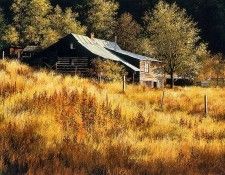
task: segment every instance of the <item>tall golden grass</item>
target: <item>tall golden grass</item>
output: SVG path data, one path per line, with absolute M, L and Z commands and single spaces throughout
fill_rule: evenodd
M 109 175 L 166 174 L 225 174 L 225 89 L 219 88 L 201 88 L 197 87 L 185 88 L 178 88 L 174 90 L 165 89 L 164 110 L 160 108 L 160 103 L 163 89 L 155 90 L 136 85 L 129 85 L 123 94 L 121 82 L 115 83 L 99 84 L 93 81 L 73 76 L 64 76 L 44 70 L 36 71 L 16 61 L 0 61 L 0 174 L 68 174 L 86 175 L 90 174 L 101 175 L 105 174 Z M 209 100 L 209 115 L 204 118 L 204 97 L 207 93 Z

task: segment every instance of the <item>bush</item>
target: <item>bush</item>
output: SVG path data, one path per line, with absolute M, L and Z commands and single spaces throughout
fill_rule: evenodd
M 91 64 L 92 64 L 92 68 L 91 68 L 90 72 L 93 77 L 98 77 L 105 81 L 117 81 L 122 79 L 122 76 L 127 74 L 125 70 L 124 66 L 114 61 L 104 59 L 96 58 L 98 59 L 94 59 Z

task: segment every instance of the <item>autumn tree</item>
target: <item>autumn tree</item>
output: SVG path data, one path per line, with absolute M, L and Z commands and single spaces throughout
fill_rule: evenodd
M 105 39 L 109 39 L 113 37 L 114 31 L 116 24 L 116 20 L 115 20 L 118 8 L 118 3 L 112 0 L 89 0 L 88 5 L 90 9 L 88 12 L 88 15 L 87 20 L 86 20 L 89 32 L 94 32 L 97 37 Z
M 211 83 L 215 83 L 218 87 L 219 83 L 219 80 L 220 78 L 223 79 L 225 78 L 225 63 L 223 55 L 220 52 L 219 54 L 211 55 L 213 54 L 208 54 L 208 55 L 202 62 L 202 64 L 201 69 L 197 78 L 197 81 L 205 81 L 212 80 Z M 216 81 L 213 81 L 214 80 Z
M 209 43 L 209 47 L 214 53 L 221 52 L 225 55 L 225 37 L 224 33 L 225 29 L 225 1 L 221 0 L 166 0 L 166 2 L 171 3 L 175 2 L 181 7 L 186 9 L 188 14 L 192 16 L 198 24 L 198 26 L 201 30 L 201 37 Z M 130 12 L 140 24 L 141 23 L 141 19 L 144 14 L 147 10 L 151 10 L 158 2 L 158 0 L 114 0 L 120 4 L 120 9 L 118 10 L 120 14 L 126 12 Z M 50 0 L 53 6 L 59 5 L 63 9 L 68 7 L 72 7 L 75 11 L 79 13 L 79 20 L 84 26 L 87 18 L 87 13 L 91 7 L 87 5 L 90 0 Z M 9 9 L 11 5 L 13 0 L 0 0 L 0 7 L 4 9 L 5 17 L 8 21 L 11 21 L 12 14 Z M 149 43 L 144 40 L 145 43 L 144 50 L 148 51 L 147 44 Z
M 196 45 L 199 40 L 199 31 L 196 26 L 196 25 L 187 15 L 185 10 L 179 8 L 175 3 L 171 5 L 164 2 L 160 1 L 156 6 L 151 15 L 148 13 L 145 17 L 145 21 L 147 26 L 146 29 L 148 33 L 149 37 L 151 43 L 154 48 L 155 53 L 156 57 L 165 63 L 165 71 L 170 75 L 171 79 L 171 89 L 174 85 L 174 74 L 181 74 L 185 73 L 187 76 L 191 70 L 191 72 L 196 71 L 197 66 L 196 49 Z
M 49 33 L 46 33 L 46 37 L 44 40 L 43 46 L 45 46 L 50 45 L 50 44 L 55 42 L 60 38 L 61 38 L 70 33 L 83 34 L 86 32 L 86 28 L 83 26 L 81 26 L 80 22 L 77 20 L 76 19 L 78 16 L 78 14 L 74 13 L 71 8 L 66 8 L 64 12 L 59 6 L 56 6 L 53 10 L 48 16 L 48 20 L 50 21 L 49 27 L 50 27 Z
M 44 47 L 46 47 L 55 42 L 60 38 L 72 32 L 81 34 L 85 33 L 86 29 L 76 20 L 77 14 L 72 12 L 71 8 L 66 8 L 64 12 L 58 5 L 54 9 L 50 4 L 49 0 L 14 0 L 11 9 L 13 13 L 13 21 L 11 25 L 7 26 L 4 36 L 4 40 L 11 44 L 19 44 L 23 46 L 28 45 L 38 45 Z
M 48 30 L 48 26 L 50 22 L 46 17 L 48 15 L 52 8 L 50 2 L 47 0 L 14 0 L 11 9 L 13 13 L 13 22 L 12 27 L 9 27 L 9 29 L 8 33 L 9 33 L 15 30 L 17 31 L 19 38 L 19 44 L 23 45 L 34 44 L 39 45 L 45 37 L 44 33 L 45 34 L 46 30 Z
M 211 60 L 212 56 L 210 52 L 209 50 L 208 52 L 207 46 L 208 48 L 207 44 L 205 44 L 201 43 L 196 50 L 196 52 L 197 60 L 198 60 L 200 64 L 199 63 L 200 68 L 199 69 L 198 74 L 195 78 L 195 81 L 203 81 L 208 80 L 211 76 L 211 70 L 209 70 L 209 68 L 211 64 L 212 58 Z
M 217 78 L 216 79 L 216 84 L 218 87 L 219 83 L 219 79 L 221 78 L 224 78 L 225 72 L 225 62 L 223 58 L 223 55 L 220 53 L 213 56 L 212 68 L 213 72 L 213 77 Z
M 115 35 L 116 35 L 118 40 L 117 40 L 119 45 L 124 49 L 131 51 L 136 51 L 137 53 L 140 44 L 140 40 L 141 26 L 133 19 L 132 15 L 128 13 L 125 13 L 121 15 L 122 16 L 118 19 L 118 23 L 115 31 Z
M 19 42 L 19 34 L 14 26 L 10 25 L 8 25 L 8 27 L 7 25 L 3 34 L 2 39 L 5 43 L 12 45 L 17 45 Z

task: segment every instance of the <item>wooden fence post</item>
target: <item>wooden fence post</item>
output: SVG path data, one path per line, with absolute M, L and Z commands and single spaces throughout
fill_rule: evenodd
M 75 68 L 75 75 L 77 75 L 77 65 Z
M 56 63 L 55 66 L 56 71 L 58 72 L 58 63 Z M 48 64 L 47 66 L 49 67 Z
M 160 100 L 161 104 L 161 109 L 163 112 L 164 108 L 164 103 L 165 91 L 163 91 L 163 93 L 161 97 L 161 102 Z
M 133 73 L 133 78 L 132 82 L 134 85 L 135 81 L 135 73 Z
M 101 85 L 102 81 L 102 71 L 99 75 L 99 82 Z
M 124 74 L 123 79 L 123 92 L 125 92 L 126 88 L 126 76 Z
M 208 96 L 206 94 L 204 97 L 204 113 L 206 117 L 208 114 Z

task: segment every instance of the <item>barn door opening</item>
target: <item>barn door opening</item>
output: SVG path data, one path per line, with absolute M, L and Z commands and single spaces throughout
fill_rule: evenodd
M 154 82 L 153 85 L 154 88 L 158 88 L 158 83 L 156 82 Z

